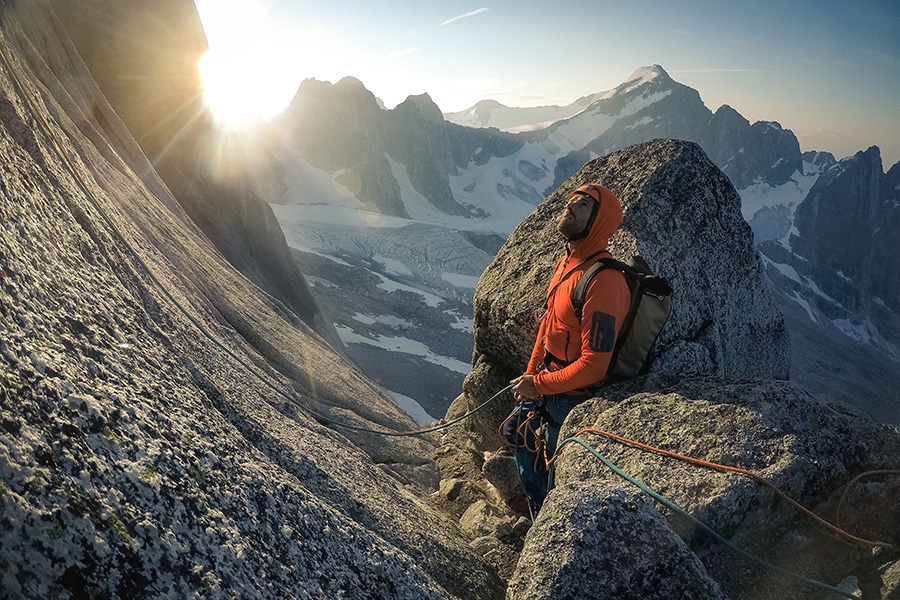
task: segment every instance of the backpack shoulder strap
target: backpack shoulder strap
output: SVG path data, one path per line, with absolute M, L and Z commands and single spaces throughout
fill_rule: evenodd
M 623 272 L 627 272 L 632 269 L 626 264 L 610 257 L 602 257 L 585 270 L 572 290 L 571 301 L 577 318 L 581 321 L 583 308 L 586 298 L 587 289 L 594 276 L 601 270 L 605 268 L 614 268 Z

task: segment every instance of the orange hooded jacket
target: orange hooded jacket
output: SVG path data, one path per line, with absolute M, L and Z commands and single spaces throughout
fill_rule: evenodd
M 566 254 L 557 261 L 547 292 L 546 307 L 526 372 L 535 376 L 533 382 L 537 391 L 543 395 L 566 393 L 599 383 L 605 378 L 615 341 L 630 304 L 630 294 L 622 273 L 614 269 L 603 269 L 592 279 L 587 291 L 581 321 L 575 314 L 571 301 L 572 290 L 585 270 L 599 258 L 609 255 L 607 248 L 609 240 L 621 224 L 623 213 L 620 202 L 610 190 L 599 185 L 594 188 L 600 191 L 600 206 L 587 236 L 573 244 L 566 243 Z

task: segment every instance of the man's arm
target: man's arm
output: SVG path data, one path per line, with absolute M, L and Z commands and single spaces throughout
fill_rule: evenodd
M 554 394 L 563 393 L 595 384 L 604 379 L 608 368 L 617 335 L 626 316 L 630 303 L 630 294 L 622 273 L 614 269 L 602 269 L 593 279 L 588 288 L 581 323 L 581 353 L 578 359 L 565 367 L 553 372 L 544 371 L 537 373 L 532 383 L 539 394 Z
M 512 391 L 516 399 L 519 400 L 526 398 L 535 398 L 538 394 L 533 383 L 533 378 L 540 370 L 544 357 L 545 351 L 543 346 L 543 342 L 547 320 L 546 318 L 542 318 L 529 361 L 524 374 L 510 382 L 513 386 Z

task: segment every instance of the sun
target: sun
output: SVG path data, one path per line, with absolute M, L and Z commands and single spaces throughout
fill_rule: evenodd
M 290 100 L 290 96 L 286 96 L 283 82 L 284 74 L 276 68 L 266 64 L 271 58 L 267 56 L 254 56 L 241 53 L 210 50 L 201 60 L 199 66 L 203 81 L 205 101 L 217 119 L 229 125 L 236 126 L 257 119 L 269 119 L 286 107 Z
M 205 101 L 217 121 L 229 127 L 239 127 L 258 119 L 268 120 L 284 109 L 289 103 L 297 89 L 297 51 L 280 33 L 267 23 L 263 6 L 251 0 L 197 0 L 196 4 L 210 48 L 198 64 L 203 83 Z

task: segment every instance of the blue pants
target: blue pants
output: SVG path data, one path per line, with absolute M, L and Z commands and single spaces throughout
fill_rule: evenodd
M 545 452 L 548 459 L 554 455 L 562 422 L 573 408 L 591 396 L 585 393 L 577 394 L 570 393 L 546 396 L 543 408 L 538 407 L 534 400 L 529 399 L 520 402 L 504 422 L 501 428 L 502 435 L 512 448 L 526 496 L 536 505 L 542 503 L 551 486 L 550 477 L 543 456 Z M 535 432 L 544 425 L 543 443 L 546 450 L 541 447 Z

